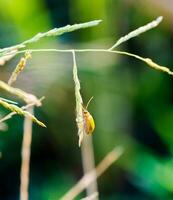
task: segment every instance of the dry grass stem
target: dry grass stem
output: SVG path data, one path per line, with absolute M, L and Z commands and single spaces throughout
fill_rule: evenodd
M 150 67 L 155 69 L 169 74 L 169 75 L 173 75 L 173 72 L 167 67 L 159 65 L 151 60 L 150 58 L 144 58 L 138 55 L 126 52 L 120 51 L 110 51 L 113 52 L 120 54 L 123 54 L 128 56 L 133 57 L 144 62 Z
M 29 183 L 30 159 L 31 146 L 32 136 L 32 121 L 29 117 L 25 117 L 24 126 L 24 130 L 22 146 L 21 159 L 21 164 L 20 185 L 20 200 L 28 200 L 28 193 Z M 33 114 L 34 110 L 33 106 L 29 108 L 28 107 L 27 112 L 28 112 Z
M 25 48 L 27 44 L 30 44 L 36 42 L 45 37 L 56 36 L 58 36 L 68 32 L 71 32 L 80 29 L 96 26 L 102 21 L 100 20 L 93 20 L 93 21 L 77 24 L 72 25 L 68 25 L 64 27 L 60 28 L 55 28 L 46 32 L 37 34 L 31 38 L 19 44 L 9 47 L 1 49 L 0 50 L 0 57 L 3 56 L 4 56 L 14 50 L 18 49 Z
M 2 118 L 1 120 L 0 118 L 0 123 L 1 123 L 11 118 L 13 117 L 11 116 L 18 114 L 16 112 L 12 112 Z M 22 110 L 26 110 L 26 109 L 31 107 L 36 105 L 33 103 L 29 103 L 31 104 L 28 104 L 24 106 L 21 107 Z M 39 99 L 41 105 L 42 100 L 46 97 L 43 97 Z
M 94 200 L 98 199 L 98 195 L 99 196 L 97 192 L 96 192 L 91 195 L 81 199 L 82 200 Z
M 21 58 L 15 69 L 9 79 L 8 84 L 8 85 L 12 85 L 13 82 L 15 82 L 18 76 L 23 70 L 25 66 L 28 59 L 31 58 L 31 54 L 29 52 L 25 52 L 25 53 L 24 57 Z
M 10 86 L 6 83 L 2 81 L 0 81 L 0 88 L 15 96 L 16 96 L 24 101 L 28 104 L 33 103 L 37 106 L 40 106 L 40 102 L 37 98 L 37 97 L 29 93 L 27 93 L 20 89 L 13 87 Z
M 83 102 L 82 97 L 80 91 L 81 88 L 79 79 L 78 74 L 75 52 L 73 51 L 72 50 L 73 60 L 73 78 L 75 85 L 75 90 L 76 108 L 76 120 L 78 128 L 79 144 L 80 147 L 82 142 L 82 149 L 81 148 L 82 156 L 82 161 L 83 165 L 84 173 L 85 174 L 94 169 L 95 169 L 95 165 L 93 148 L 92 139 L 91 137 L 85 137 L 84 123 L 83 112 L 83 107 L 82 109 Z M 94 179 L 96 180 L 86 188 L 87 194 L 89 196 L 97 192 L 97 182 L 95 177 Z M 96 174 L 92 173 L 94 174 L 92 175 L 96 177 Z
M 15 112 L 15 113 L 29 118 L 34 122 L 43 127 L 46 127 L 46 125 L 40 121 L 33 115 L 27 111 L 26 111 L 19 107 L 13 104 L 10 104 L 0 99 L 0 105 L 1 105 L 7 109 L 13 112 Z M 3 119 L 2 121 L 4 121 Z
M 78 195 L 90 184 L 95 180 L 93 179 L 100 177 L 115 161 L 122 155 L 123 151 L 122 147 L 117 147 L 107 154 L 104 159 L 100 162 L 96 168 L 96 170 L 93 170 L 86 174 L 67 192 L 61 199 L 62 200 L 71 200 L 75 198 Z M 94 176 L 93 175 L 94 172 L 94 175 L 96 171 L 96 177 Z
M 85 132 L 83 140 L 81 147 L 82 159 L 82 163 L 83 167 L 84 175 L 91 171 L 93 171 L 92 176 L 93 176 L 92 178 L 94 181 L 86 187 L 86 192 L 87 196 L 90 196 L 95 193 L 99 194 L 98 191 L 98 187 L 97 183 L 96 172 L 94 174 L 95 168 L 95 163 L 94 152 L 93 147 L 92 136 L 88 136 Z M 99 197 L 95 197 L 95 200 L 99 199 L 97 198 Z
M 112 50 L 104 49 L 72 49 L 74 50 L 70 49 L 66 50 L 56 49 L 29 49 L 29 51 L 34 52 L 59 52 L 63 53 L 62 52 L 66 53 L 73 52 L 73 51 L 78 53 L 93 52 L 99 52 L 112 53 L 124 55 L 128 56 L 133 57 L 144 62 L 150 67 L 155 69 L 169 74 L 169 75 L 173 75 L 173 73 L 168 67 L 162 66 L 156 63 L 149 58 L 144 58 L 138 55 L 123 51 Z M 18 52 L 21 53 L 26 52 L 24 51 L 20 51 L 22 52 Z
M 160 17 L 159 17 L 155 20 L 143 26 L 142 26 L 135 30 L 122 37 L 110 48 L 108 49 L 111 50 L 112 50 L 118 46 L 122 43 L 126 42 L 128 40 L 141 34 L 153 28 L 154 28 L 159 25 L 163 18 L 161 15 Z
M 8 125 L 5 123 L 0 123 L 0 131 L 2 131 L 6 132 L 8 129 Z
M 79 141 L 79 145 L 80 147 L 83 139 L 84 133 L 84 125 L 83 112 L 82 108 L 83 102 L 82 97 L 80 91 L 81 87 L 80 86 L 80 82 L 78 77 L 78 73 L 76 61 L 75 53 L 76 52 L 72 51 L 73 59 L 73 78 L 75 86 L 75 91 L 76 107 L 76 119 L 78 130 Z
M 81 53 L 84 52 L 103 52 L 110 53 L 123 54 L 129 56 L 134 57 L 144 62 L 154 69 L 159 70 L 163 72 L 165 72 L 171 75 L 173 75 L 173 72 L 168 68 L 164 66 L 159 65 L 151 60 L 150 58 L 144 58 L 140 56 L 128 52 L 120 51 L 114 51 L 113 49 L 120 45 L 122 43 L 147 31 L 158 26 L 162 20 L 163 19 L 162 15 L 155 20 L 143 26 L 142 26 L 135 30 L 120 38 L 111 48 L 107 49 L 69 49 L 65 50 L 57 49 L 30 49 L 16 52 L 16 54 L 18 54 L 23 53 L 28 51 L 33 52 L 70 52 L 74 54 L 77 52 Z M 98 25 L 100 21 L 98 20 L 94 21 L 93 22 L 94 25 Z M 81 135 L 79 144 L 82 140 L 82 134 L 79 135 Z M 7 55 L 10 55 L 10 52 L 6 52 Z M 64 27 L 61 29 L 65 28 L 66 30 L 66 27 Z M 45 34 L 49 33 L 47 32 L 48 33 L 43 33 Z M 34 39 L 36 37 L 35 35 Z M 80 132 L 82 132 L 81 130 Z M 82 128 L 82 125 L 81 126 Z
M 0 58 L 0 66 L 2 66 L 8 61 L 12 59 L 16 54 L 17 50 L 15 49 L 10 52 L 9 53 L 11 54 L 1 57 Z

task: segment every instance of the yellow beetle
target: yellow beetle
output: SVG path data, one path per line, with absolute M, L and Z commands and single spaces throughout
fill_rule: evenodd
M 90 134 L 92 134 L 95 128 L 95 124 L 94 120 L 92 116 L 88 111 L 87 109 L 89 105 L 89 104 L 93 98 L 94 97 L 91 97 L 87 104 L 88 105 L 84 108 L 83 106 L 83 111 L 84 125 L 85 132 L 89 135 Z

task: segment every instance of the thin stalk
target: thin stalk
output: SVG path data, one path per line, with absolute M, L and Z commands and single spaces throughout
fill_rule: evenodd
M 20 185 L 20 200 L 28 200 L 28 196 L 29 192 L 28 193 L 29 188 L 29 184 L 30 160 L 31 145 L 32 137 L 32 121 L 29 117 L 25 117 L 24 124 L 23 142 L 22 143 L 21 159 L 22 159 L 21 167 L 21 171 L 20 180 L 21 178 Z M 34 108 L 33 106 L 29 108 L 28 107 L 27 111 L 33 114 L 34 112 Z
M 113 46 L 108 49 L 111 50 L 112 50 L 119 46 L 121 44 L 132 38 L 137 36 L 149 30 L 154 28 L 160 24 L 160 23 L 163 19 L 163 17 L 161 16 L 159 17 L 155 20 L 143 26 L 142 26 L 135 30 L 120 38 Z
M 116 147 L 106 155 L 104 159 L 99 163 L 95 170 L 93 170 L 86 174 L 70 189 L 60 200 L 72 200 L 76 197 L 89 185 L 97 178 L 101 176 L 116 160 L 118 160 L 121 155 L 122 155 L 123 151 L 122 147 Z M 96 171 L 96 176 L 93 176 L 93 173 L 94 175 Z
M 12 112 L 6 115 L 2 118 L 0 119 L 0 123 L 1 123 L 11 118 L 13 117 L 11 116 L 18 114 L 16 112 Z M 31 103 L 21 107 L 22 110 L 26 110 L 26 109 L 31 107 L 35 105 L 34 101 L 33 103 Z M 40 107 L 41 105 L 41 101 L 46 97 L 43 97 L 39 99 L 40 103 Z
M 6 83 L 0 80 L 0 89 L 2 89 L 11 94 L 15 96 L 16 96 L 24 101 L 28 104 L 33 103 L 33 102 L 37 105 L 35 106 L 40 106 L 40 102 L 37 97 L 32 94 L 24 92 L 24 91 L 18 88 L 12 87 Z
M 81 152 L 82 156 L 82 161 L 84 174 L 88 173 L 90 171 L 95 169 L 95 165 L 93 148 L 92 139 L 91 137 L 87 137 L 84 135 L 86 135 L 84 127 L 83 108 L 82 106 L 83 104 L 82 96 L 80 92 L 81 87 L 78 75 L 77 65 L 75 52 L 73 51 L 72 50 L 73 62 L 73 76 L 75 88 L 76 109 L 76 120 L 78 128 L 79 143 L 79 147 L 82 144 Z M 93 174 L 95 181 L 86 188 L 87 194 L 88 197 L 94 193 L 98 193 L 97 189 L 97 185 L 96 176 L 93 172 Z
M 36 34 L 36 35 L 29 39 L 19 44 L 9 47 L 1 49 L 0 50 L 0 57 L 2 56 L 6 56 L 9 52 L 13 52 L 15 49 L 15 51 L 19 49 L 27 47 L 26 46 L 26 45 L 37 42 L 38 41 L 43 38 L 53 36 L 58 36 L 68 32 L 71 32 L 80 29 L 96 26 L 102 21 L 100 20 L 93 20 L 88 22 L 71 25 L 69 25 L 59 28 L 55 28 L 50 30 L 46 32 Z
M 81 88 L 79 79 L 78 74 L 76 59 L 75 53 L 76 52 L 72 51 L 73 63 L 73 78 L 75 87 L 75 91 L 76 107 L 76 119 L 78 130 L 79 141 L 78 143 L 80 147 L 84 136 L 84 126 L 83 111 L 83 107 L 82 109 L 83 102 L 82 97 L 80 91 Z
M 14 112 L 19 115 L 23 116 L 28 117 L 34 122 L 43 127 L 46 127 L 46 125 L 40 121 L 33 115 L 29 112 L 24 110 L 16 105 L 7 103 L 6 101 L 2 101 L 0 98 L 0 105 L 1 105 L 7 109 L 13 112 Z M 5 120 L 3 119 L 0 120 L 1 122 Z
M 87 137 L 85 133 L 84 138 L 81 147 L 82 160 L 83 170 L 84 171 L 84 175 L 91 171 L 93 171 L 92 176 L 93 176 L 92 178 L 94 181 L 86 187 L 86 192 L 87 196 L 90 196 L 96 193 L 98 194 L 95 198 L 95 200 L 97 200 L 99 195 L 98 188 L 97 180 L 96 176 L 95 167 L 95 162 L 94 155 L 93 144 L 92 137 L 88 136 Z
M 137 59 L 144 62 L 150 67 L 155 69 L 166 73 L 170 75 L 173 75 L 173 73 L 168 67 L 160 65 L 156 63 L 151 59 L 149 58 L 145 58 L 135 54 L 124 51 L 111 50 L 107 49 L 70 49 L 66 50 L 60 49 L 31 49 L 27 50 L 20 51 L 17 53 L 23 53 L 27 51 L 34 52 L 51 52 L 68 53 L 77 52 L 77 53 L 94 52 L 98 52 L 113 53 L 117 54 L 124 55 L 136 58 Z

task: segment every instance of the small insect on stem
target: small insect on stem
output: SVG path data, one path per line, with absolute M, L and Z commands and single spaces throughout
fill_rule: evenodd
M 95 128 L 95 124 L 94 120 L 92 116 L 88 111 L 87 109 L 90 103 L 93 98 L 94 97 L 91 97 L 88 102 L 85 108 L 83 106 L 83 111 L 84 125 L 84 129 L 86 133 L 86 134 L 90 135 L 88 134 L 92 134 Z

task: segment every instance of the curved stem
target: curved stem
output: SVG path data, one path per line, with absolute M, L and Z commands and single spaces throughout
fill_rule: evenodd
M 112 50 L 108 49 L 69 49 L 65 50 L 61 49 L 26 49 L 28 50 L 19 51 L 15 54 L 18 54 L 23 53 L 28 51 L 33 52 L 51 52 L 68 53 L 72 53 L 76 52 L 80 53 L 89 52 L 99 52 L 112 53 L 124 55 L 136 58 L 137 59 L 144 62 L 150 67 L 155 69 L 166 73 L 170 75 L 173 75 L 173 73 L 168 67 L 162 66 L 154 62 L 149 58 L 145 58 L 135 54 L 123 51 Z

